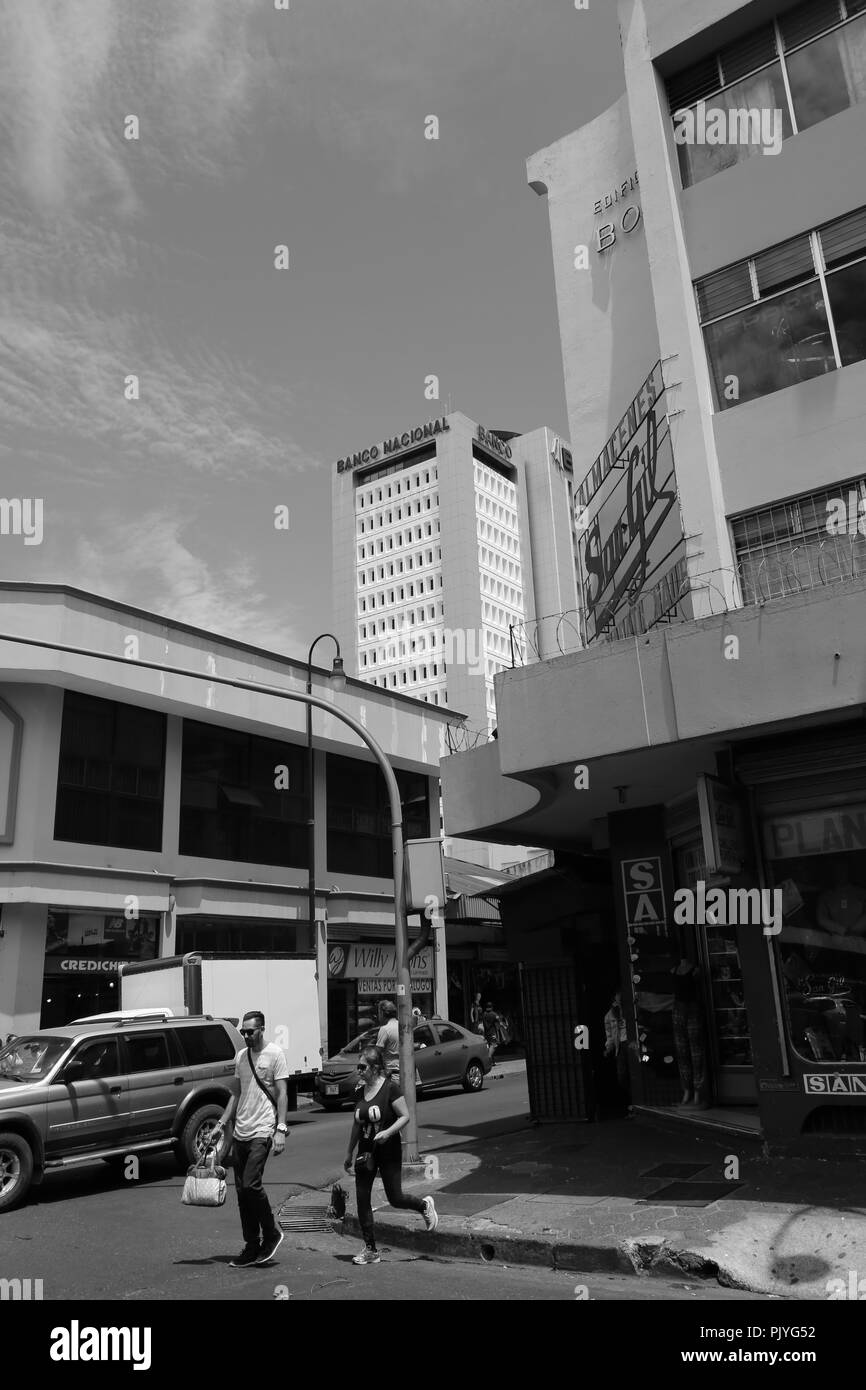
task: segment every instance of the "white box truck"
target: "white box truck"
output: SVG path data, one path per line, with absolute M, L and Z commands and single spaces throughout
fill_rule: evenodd
M 123 963 L 120 972 L 120 1004 L 125 1015 L 134 1010 L 169 1009 L 174 1016 L 207 1015 L 228 1020 L 237 1026 L 246 1010 L 261 1010 L 265 1016 L 265 1041 L 277 1043 L 285 1052 L 289 1070 L 289 1106 L 296 1108 L 298 1088 L 310 1089 L 322 1062 L 318 992 L 315 955 L 235 954 L 198 951 L 151 961 Z

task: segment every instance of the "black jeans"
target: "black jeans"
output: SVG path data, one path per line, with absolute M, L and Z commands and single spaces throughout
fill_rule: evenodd
M 237 1195 L 245 1246 L 257 1247 L 266 1239 L 274 1238 L 278 1233 L 274 1216 L 263 1186 L 264 1169 L 272 1144 L 271 1139 L 240 1140 L 235 1138 L 232 1151 L 232 1157 Z
M 375 1171 L 356 1174 L 356 1194 L 358 1218 L 367 1248 L 376 1249 L 371 1193 L 377 1170 L 381 1176 L 389 1204 L 394 1208 L 410 1210 L 423 1214 L 424 1208 L 423 1199 L 403 1194 L 401 1181 L 402 1159 L 402 1147 L 399 1135 L 381 1145 L 374 1145 L 373 1151 L 376 1162 Z

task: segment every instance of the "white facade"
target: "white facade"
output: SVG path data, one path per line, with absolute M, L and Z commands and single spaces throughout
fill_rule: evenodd
M 503 440 L 457 411 L 337 462 L 333 478 L 335 622 L 349 672 L 364 681 L 463 712 L 473 736 L 495 728 L 494 675 L 512 665 L 514 643 L 518 663 L 542 616 L 577 608 L 568 449 L 547 428 Z

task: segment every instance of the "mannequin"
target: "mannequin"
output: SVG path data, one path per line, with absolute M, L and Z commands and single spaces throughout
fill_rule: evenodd
M 706 1089 L 706 1051 L 702 1008 L 699 989 L 700 975 L 696 966 L 684 954 L 672 972 L 674 989 L 673 1028 L 678 1068 L 683 1089 L 683 1096 L 679 1106 L 700 1109 L 708 1108 Z

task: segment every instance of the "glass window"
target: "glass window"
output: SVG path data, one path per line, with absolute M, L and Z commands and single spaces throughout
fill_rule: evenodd
M 60 1038 L 20 1036 L 13 1039 L 0 1049 L 0 1076 L 22 1076 L 40 1079 L 48 1074 L 69 1046 L 69 1039 Z
M 413 1035 L 413 1043 L 416 1050 L 436 1045 L 431 1028 L 425 1025 L 421 1025 L 415 1028 Z
M 808 1062 L 866 1061 L 863 1024 L 866 1013 L 866 849 L 838 850 L 844 845 L 866 846 L 866 806 L 857 805 L 790 814 L 765 819 L 764 834 L 774 889 L 779 895 L 783 926 L 776 940 L 785 992 L 788 1024 L 792 1045 Z
M 794 110 L 799 130 L 804 130 L 866 99 L 866 15 L 862 15 L 830 33 L 787 55 L 786 63 Z
M 747 309 L 705 326 L 704 331 L 717 408 L 721 410 L 765 395 L 834 370 L 836 365 L 820 281 L 816 279 L 805 285 L 751 306 Z M 732 399 L 731 377 L 736 383 L 737 395 Z
M 866 359 L 866 260 L 862 260 L 842 269 L 829 273 L 826 282 L 842 365 L 847 366 Z
M 159 713 L 66 690 L 64 697 L 54 834 L 56 840 L 138 849 L 160 850 L 162 845 L 162 812 L 165 738 L 165 716 Z
M 171 1065 L 167 1041 L 164 1033 L 137 1033 L 124 1035 L 128 1072 L 134 1074 L 167 1069 Z
M 437 1027 L 440 1043 L 455 1042 L 463 1042 L 463 1036 L 457 1028 L 449 1024 L 438 1024 Z
M 178 1028 L 174 1034 L 189 1065 L 200 1065 L 232 1059 L 235 1054 L 234 1046 L 225 1029 L 217 1025 Z
M 329 871 L 352 873 L 390 878 L 392 874 L 392 861 L 389 804 L 384 780 L 378 765 L 335 755 L 327 755 L 327 862 Z M 404 833 L 407 838 L 420 838 L 428 835 L 427 777 L 395 768 L 403 805 Z
M 748 603 L 796 593 L 845 578 L 866 574 L 866 538 L 860 530 L 860 518 L 866 516 L 866 476 L 732 519 L 731 525 L 744 601 Z M 829 530 L 830 519 L 838 515 L 840 502 L 844 510 L 846 525 L 836 530 Z
M 85 1042 L 74 1054 L 70 1061 L 79 1062 L 84 1067 L 80 1080 L 98 1080 L 119 1075 L 121 1070 L 117 1037 L 106 1037 Z
M 186 855 L 239 862 L 304 867 L 307 862 L 307 782 L 305 750 L 298 746 L 184 720 L 179 853 Z M 288 782 L 288 786 L 276 786 L 277 779 Z

